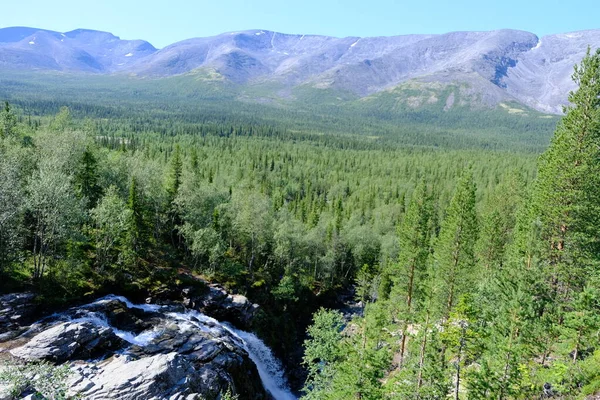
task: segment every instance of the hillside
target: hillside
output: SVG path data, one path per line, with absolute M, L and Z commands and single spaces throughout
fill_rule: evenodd
M 114 74 L 153 79 L 192 73 L 209 81 L 230 83 L 242 88 L 258 89 L 269 97 L 293 100 L 296 90 L 325 90 L 360 98 L 390 90 L 410 80 L 414 85 L 447 84 L 466 85 L 477 98 L 473 105 L 489 107 L 513 101 L 546 113 L 560 113 L 568 92 L 574 87 L 570 79 L 572 65 L 580 61 L 588 46 L 600 47 L 600 30 L 587 31 L 538 37 L 531 33 L 513 30 L 481 32 L 455 32 L 439 35 L 412 35 L 367 38 L 353 37 L 340 38 L 312 35 L 295 35 L 259 30 L 226 33 L 212 37 L 188 39 L 158 50 L 143 40 L 123 40 L 109 33 L 83 29 L 62 33 L 40 29 L 19 27 L 0 29 L 0 69 L 26 71 L 59 71 L 69 73 Z

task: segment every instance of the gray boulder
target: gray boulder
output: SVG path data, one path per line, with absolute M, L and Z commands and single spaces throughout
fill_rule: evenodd
M 80 364 L 73 367 L 73 375 L 69 383 L 71 395 L 78 395 L 82 398 L 91 400 L 98 399 L 121 399 L 126 400 L 149 399 L 193 399 L 200 398 L 200 393 L 206 390 L 200 376 L 186 359 L 176 353 L 168 353 L 137 359 L 127 356 L 115 356 L 99 364 Z
M 19 334 L 32 320 L 37 314 L 38 308 L 33 301 L 35 295 L 32 293 L 14 293 L 0 296 L 0 342 L 8 340 Z
M 200 293 L 196 293 L 190 289 L 185 289 L 182 291 L 183 303 L 186 307 L 197 310 L 219 320 L 228 321 L 243 329 L 247 329 L 251 328 L 254 319 L 259 309 L 258 305 L 251 302 L 244 296 L 236 294 L 229 294 L 225 289 L 218 285 L 209 283 L 207 291 Z
M 59 362 L 81 358 L 88 358 L 100 355 L 107 351 L 119 349 L 124 345 L 124 341 L 116 335 L 110 327 L 99 327 L 88 321 L 84 322 L 64 322 L 47 329 L 35 336 L 23 346 L 10 350 L 11 355 L 24 360 L 48 360 Z
M 230 386 L 245 398 L 254 399 L 266 399 L 263 389 L 255 385 L 256 377 L 241 369 L 252 367 L 243 363 L 228 367 L 241 375 L 231 376 L 226 371 L 211 364 L 195 365 L 187 357 L 175 352 L 139 358 L 129 355 L 116 355 L 99 364 L 78 363 L 72 367 L 73 373 L 68 383 L 71 395 L 77 395 L 83 398 L 92 400 L 109 399 L 131 400 L 144 399 L 152 400 L 165 399 L 175 400 L 192 399 L 217 399 Z

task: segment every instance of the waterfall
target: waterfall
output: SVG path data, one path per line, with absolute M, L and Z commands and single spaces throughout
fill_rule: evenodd
M 165 312 L 164 315 L 178 322 L 178 326 L 183 330 L 198 329 L 217 336 L 225 330 L 238 345 L 246 350 L 250 358 L 256 366 L 263 386 L 275 400 L 297 400 L 290 390 L 280 361 L 273 355 L 271 350 L 254 334 L 237 329 L 226 323 L 222 323 L 195 310 L 189 310 L 184 312 Z M 110 327 L 116 335 L 128 342 L 140 346 L 145 346 L 151 343 L 153 339 L 159 335 L 161 331 L 159 327 L 142 332 L 138 335 L 128 332 L 119 330 L 109 325 L 106 317 L 90 310 L 86 316 L 78 319 L 88 321 L 100 326 Z M 124 303 L 129 308 L 135 308 L 150 312 L 160 312 L 163 307 L 159 305 L 139 304 L 134 304 L 127 299 L 121 296 L 110 295 L 100 299 L 89 305 L 100 304 L 113 300 L 118 300 Z M 87 308 L 83 305 L 82 309 Z
M 277 358 L 273 355 L 271 350 L 257 337 L 254 334 L 237 329 L 226 323 L 222 323 L 195 310 L 190 310 L 184 313 L 169 313 L 170 316 L 177 320 L 184 321 L 193 326 L 204 331 L 218 330 L 223 329 L 231 334 L 248 353 L 250 358 L 256 366 L 264 388 L 272 395 L 275 400 L 297 400 L 297 397 L 292 394 L 290 390 L 281 364 Z
M 277 400 L 295 400 L 297 399 L 289 390 L 281 364 L 273 355 L 270 349 L 257 337 L 253 334 L 230 327 L 224 324 L 230 332 L 240 338 L 244 344 L 244 346 L 250 357 L 257 367 L 262 383 L 266 390 Z

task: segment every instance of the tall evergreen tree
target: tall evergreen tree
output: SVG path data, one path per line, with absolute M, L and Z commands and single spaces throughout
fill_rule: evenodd
M 76 192 L 79 198 L 85 198 L 87 201 L 88 208 L 94 208 L 102 194 L 102 189 L 99 184 L 98 167 L 98 162 L 91 147 L 88 145 L 81 156 L 80 161 L 75 172 L 74 179 L 74 184 Z
M 171 160 L 168 181 L 167 192 L 169 204 L 168 203 L 169 228 L 171 240 L 171 243 L 179 245 L 182 239 L 180 229 L 182 222 L 181 217 L 178 211 L 178 207 L 175 203 L 182 181 L 182 172 L 183 166 L 179 144 L 176 144 Z
M 600 259 L 600 49 L 593 53 L 589 50 L 580 65 L 576 66 L 573 79 L 580 89 L 570 93 L 569 98 L 571 105 L 565 108 L 565 117 L 561 120 L 549 149 L 545 152 L 540 161 L 538 177 L 533 196 L 533 219 L 539 221 L 544 249 L 540 260 L 546 267 L 553 291 L 562 299 L 566 301 L 572 298 L 583 289 L 587 278 L 598 274 Z
M 392 268 L 391 276 L 394 283 L 391 293 L 390 298 L 394 313 L 401 320 L 403 324 L 400 354 L 401 363 L 403 359 L 406 346 L 406 332 L 408 325 L 412 320 L 416 300 L 422 300 L 421 297 L 427 269 L 430 250 L 431 226 L 430 220 L 432 213 L 431 201 L 428 196 L 425 183 L 421 182 L 417 187 L 414 192 L 403 220 L 398 229 L 400 252 L 398 264 Z
M 469 168 L 459 180 L 445 217 L 442 223 L 434 254 L 435 269 L 434 273 L 438 281 L 437 287 L 439 296 L 441 316 L 447 319 L 460 296 L 470 290 L 477 273 L 475 269 L 475 246 L 478 236 L 478 222 L 475 207 L 476 199 L 475 195 L 476 191 L 472 173 Z
M 13 136 L 16 132 L 17 123 L 17 119 L 8 101 L 6 101 L 4 105 L 4 109 L 0 115 L 0 138 Z
M 380 400 L 383 396 L 382 380 L 389 366 L 391 359 L 390 347 L 386 345 L 386 336 L 384 314 L 382 305 L 376 303 L 367 305 L 363 318 L 353 321 L 355 333 L 342 342 L 341 347 L 343 358 L 337 364 L 336 372 L 331 383 L 331 395 L 323 398 L 332 400 L 347 399 Z
M 125 247 L 125 257 L 126 263 L 130 266 L 136 266 L 139 258 L 143 253 L 147 242 L 147 238 L 144 203 L 140 196 L 138 185 L 135 177 L 132 177 L 129 188 L 129 193 L 127 203 L 127 209 L 129 212 L 129 220 L 127 224 L 127 244 Z
M 167 190 L 171 203 L 176 197 L 181 184 L 183 163 L 182 163 L 180 147 L 178 143 L 175 147 L 171 160 Z

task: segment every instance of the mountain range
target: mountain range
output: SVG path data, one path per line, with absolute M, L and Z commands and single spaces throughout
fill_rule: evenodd
M 120 75 L 148 78 L 159 78 L 177 75 L 202 74 L 203 78 L 243 86 L 262 86 L 272 91 L 274 95 L 285 97 L 296 88 L 332 90 L 363 99 L 403 88 L 413 92 L 458 85 L 481 104 L 494 106 L 514 102 L 547 113 L 560 113 L 567 100 L 567 92 L 575 87 L 570 78 L 574 65 L 582 59 L 588 47 L 600 48 L 600 29 L 539 37 L 532 33 L 514 30 L 503 30 L 484 32 L 456 32 L 432 35 L 408 35 L 388 37 L 352 37 L 340 38 L 312 35 L 293 35 L 261 30 L 254 30 L 225 33 L 217 36 L 184 40 L 160 49 L 143 40 L 123 40 L 111 33 L 82 29 L 63 33 L 35 28 L 12 27 L 0 29 L 0 70 L 39 71 L 58 71 L 69 73 Z M 431 101 L 443 101 L 451 108 L 455 100 L 452 95 L 440 100 L 433 96 Z

